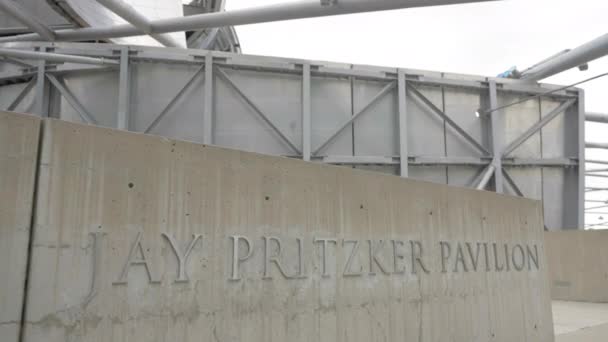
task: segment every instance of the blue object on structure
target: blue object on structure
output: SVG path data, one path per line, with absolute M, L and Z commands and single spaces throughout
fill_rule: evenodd
M 515 65 L 508 70 L 496 76 L 499 78 L 513 78 L 514 75 L 517 69 Z

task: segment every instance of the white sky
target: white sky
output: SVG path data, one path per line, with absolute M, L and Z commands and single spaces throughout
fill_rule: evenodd
M 236 27 L 244 53 L 249 54 L 313 59 L 358 64 L 364 64 L 494 76 L 514 66 L 522 70 L 557 52 L 578 46 L 607 32 L 606 17 L 608 10 L 608 0 L 507 0 L 494 2 L 369 13 L 242 26 Z M 608 113 L 608 77 L 580 86 L 585 89 L 587 110 Z M 546 80 L 550 83 L 568 84 L 608 71 L 608 56 L 591 63 L 588 72 L 572 70 Z M 293 2 L 288 0 L 227 0 L 227 10 L 277 3 Z M 608 142 L 607 125 L 587 123 L 587 141 Z M 608 159 L 608 152 L 587 149 L 587 159 Z M 587 186 L 608 187 L 608 179 L 587 177 Z M 601 222 L 600 216 L 608 220 L 606 215 L 587 215 L 587 224 Z M 608 192 L 589 195 L 588 199 L 608 200 Z M 602 167 L 597 165 L 588 165 L 589 169 Z M 588 203 L 588 207 L 597 206 L 597 203 Z M 607 208 L 598 210 L 608 212 Z

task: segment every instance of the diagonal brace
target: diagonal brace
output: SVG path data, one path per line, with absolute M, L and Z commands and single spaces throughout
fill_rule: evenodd
M 254 104 L 250 98 L 244 94 L 244 93 L 234 82 L 221 68 L 215 67 L 214 69 L 217 73 L 232 89 L 236 91 L 239 96 L 252 108 L 261 119 L 273 129 L 286 144 L 295 152 L 299 155 L 301 155 L 301 151 L 291 141 L 262 111 L 258 106 Z
M 393 81 L 388 84 L 377 94 L 359 111 L 349 118 L 324 141 L 313 153 L 313 155 L 316 155 L 331 143 L 344 129 L 350 125 L 360 116 L 364 113 L 376 103 L 397 86 L 397 82 Z
M 506 147 L 501 154 L 503 158 L 510 154 L 512 152 L 518 147 L 525 142 L 531 137 L 538 131 L 554 119 L 558 115 L 563 112 L 576 102 L 574 98 L 563 103 L 555 109 L 545 116 L 538 122 L 531 127 Z
M 20 104 L 25 97 L 35 85 L 36 83 L 36 79 L 35 77 L 27 83 L 27 84 L 16 97 L 7 108 L 7 111 L 14 111 L 16 107 Z
M 88 123 L 99 124 L 93 117 L 69 90 L 66 86 L 53 75 L 47 73 L 46 76 L 49 80 L 61 94 L 76 111 L 84 122 Z
M 205 68 L 205 65 L 201 65 L 197 70 L 172 99 L 157 116 L 152 122 L 144 131 L 146 134 L 151 132 L 178 102 L 186 91 L 191 87 L 198 76 L 202 73 Z
M 416 89 L 411 86 L 406 89 L 420 100 L 434 113 L 442 118 L 449 125 L 464 138 L 467 142 L 485 155 L 490 155 L 490 152 L 485 148 L 474 138 L 470 135 L 461 127 L 428 99 Z

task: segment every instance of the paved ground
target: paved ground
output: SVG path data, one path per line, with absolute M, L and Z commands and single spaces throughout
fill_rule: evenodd
M 608 341 L 608 304 L 599 303 L 566 302 L 564 301 L 553 301 L 553 306 L 554 326 L 556 337 L 556 342 L 604 342 Z

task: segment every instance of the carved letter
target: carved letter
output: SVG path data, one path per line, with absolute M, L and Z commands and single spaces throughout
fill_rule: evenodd
M 359 244 L 361 243 L 357 240 L 343 240 L 342 242 L 342 246 L 343 246 L 347 243 L 352 243 L 353 247 L 343 271 L 343 276 L 361 276 L 363 271 L 363 267 L 364 266 L 360 265 L 358 270 L 354 271 L 351 268 L 356 255 L 357 255 L 359 248 Z
M 399 240 L 392 240 L 393 247 L 394 269 L 394 274 L 405 274 L 406 270 L 406 268 L 404 264 L 403 263 L 403 267 L 399 267 L 400 261 L 402 261 L 405 259 L 405 255 L 397 250 L 400 248 L 398 246 L 404 247 L 404 242 Z
M 138 232 L 136 239 L 132 246 L 126 263 L 118 279 L 114 284 L 117 285 L 123 284 L 127 284 L 127 278 L 129 269 L 133 265 L 143 265 L 148 275 L 149 283 L 160 283 L 160 279 L 155 279 L 152 274 L 150 267 L 148 263 L 146 255 L 145 250 L 141 244 L 142 232 Z M 141 258 L 136 258 L 138 251 Z
M 522 271 L 525 266 L 525 254 L 522 246 L 518 244 L 517 244 L 513 247 L 512 252 L 512 256 L 511 254 L 512 261 L 514 268 L 518 271 Z M 515 256 L 516 252 L 514 251 L 519 250 L 521 257 L 521 263 L 518 264 L 518 263 Z
M 294 278 L 287 275 L 284 271 L 280 263 L 279 257 L 281 256 L 281 240 L 277 237 L 272 236 L 270 237 L 263 237 L 264 243 L 264 272 L 263 279 L 272 279 L 272 276 L 269 275 L 270 271 L 270 264 L 273 263 L 275 264 L 280 272 L 287 279 Z M 277 249 L 275 256 L 270 256 L 270 242 L 276 241 Z
M 417 270 L 416 263 L 418 263 L 420 267 L 423 271 L 424 272 L 428 274 L 430 272 L 424 265 L 421 258 L 422 258 L 423 251 L 422 244 L 418 241 L 410 241 L 411 252 L 412 268 L 412 274 L 417 274 Z
M 314 243 L 321 242 L 322 250 L 322 277 L 326 278 L 330 276 L 327 269 L 327 251 L 328 243 L 332 243 L 337 244 L 337 240 L 335 239 L 322 239 L 314 238 L 313 241 Z
M 94 298 L 98 291 L 99 287 L 98 271 L 101 265 L 102 259 L 102 247 L 101 249 L 102 237 L 107 234 L 103 232 L 92 232 L 88 233 L 93 237 L 93 252 L 92 275 L 91 286 L 90 291 L 85 300 L 85 304 L 89 302 Z
M 247 260 L 252 256 L 253 252 L 251 248 L 251 244 L 249 240 L 244 236 L 229 236 L 233 241 L 233 245 L 232 272 L 230 280 L 237 281 L 241 280 L 239 273 L 239 267 L 241 263 Z M 240 257 L 239 248 L 240 245 L 239 242 L 241 240 L 245 242 L 246 250 L 247 251 L 244 256 Z
M 449 243 L 447 242 L 442 242 L 444 241 L 440 242 L 441 251 L 442 265 L 442 273 L 447 273 L 446 263 L 448 260 L 451 254 L 451 247 Z
M 499 266 L 498 257 L 497 247 L 497 243 L 494 243 L 492 244 L 494 257 L 495 265 L 495 270 L 499 272 L 503 271 L 504 269 L 504 265 Z
M 488 245 L 488 244 L 489 243 L 483 243 L 484 247 L 485 262 L 486 266 L 486 272 L 492 271 L 491 270 L 489 258 Z
M 296 276 L 296 278 L 301 279 L 305 279 L 308 277 L 304 274 L 306 271 L 303 264 L 303 250 L 302 239 L 298 238 L 296 238 L 296 239 L 298 246 L 298 258 L 299 256 L 298 263 L 298 272 Z
M 385 274 L 391 274 L 382 264 L 378 258 L 378 254 L 381 250 L 384 245 L 384 240 L 378 240 L 378 244 L 374 247 L 372 240 L 368 240 L 369 248 L 369 275 L 376 275 L 374 265 L 377 265 L 381 271 Z
M 464 258 L 464 254 L 460 242 L 459 244 L 458 242 L 457 247 L 456 259 L 454 267 L 454 272 L 459 272 L 458 264 L 461 263 L 463 268 L 464 272 L 468 272 L 468 269 Z
M 533 261 L 537 270 L 539 269 L 538 256 L 538 252 L 537 245 L 534 245 L 534 255 L 532 255 L 532 250 L 529 248 L 531 247 L 527 245 L 526 247 L 527 251 L 527 255 L 528 269 L 530 270 L 532 269 L 531 262 L 529 261 Z
M 203 237 L 199 234 L 193 234 L 193 238 L 186 250 L 185 253 L 181 253 L 180 249 L 173 237 L 165 233 L 160 234 L 168 241 L 173 251 L 177 258 L 178 262 L 178 277 L 175 281 L 175 283 L 185 282 L 189 282 L 189 278 L 187 274 L 187 266 L 190 254 L 197 241 Z
M 506 271 L 510 271 L 510 258 L 508 252 L 508 244 L 505 243 L 504 245 L 504 249 L 506 265 Z
M 465 243 L 467 247 L 468 253 L 470 257 L 474 271 L 477 271 L 478 264 L 480 251 L 480 243 L 477 243 L 476 255 L 474 257 L 473 254 L 471 243 L 466 242 L 468 243 Z

